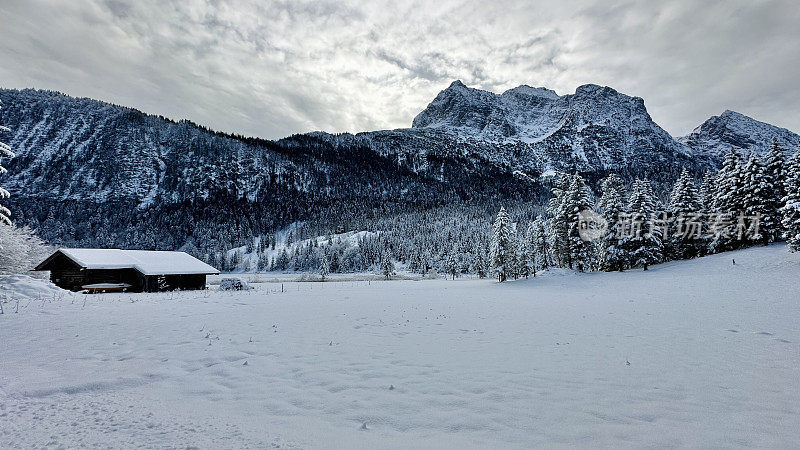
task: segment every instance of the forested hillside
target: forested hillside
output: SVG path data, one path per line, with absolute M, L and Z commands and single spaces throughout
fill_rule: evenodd
M 641 100 L 603 86 L 585 85 L 571 95 L 560 96 L 546 89 L 522 86 L 498 95 L 453 83 L 413 120 L 413 128 L 338 135 L 316 132 L 273 141 L 219 133 L 186 121 L 177 121 L 94 100 L 70 97 L 57 92 L 30 90 L 0 90 L 0 121 L 11 130 L 4 139 L 17 155 L 3 163 L 9 171 L 0 182 L 12 195 L 8 202 L 15 223 L 32 227 L 50 244 L 70 246 L 183 249 L 208 260 L 225 250 L 251 244 L 254 237 L 269 236 L 293 223 L 302 222 L 298 238 L 355 230 L 385 231 L 384 237 L 425 225 L 418 222 L 428 220 L 440 226 L 410 240 L 439 255 L 456 242 L 471 248 L 482 242 L 499 204 L 507 206 L 514 217 L 531 218 L 542 212 L 558 173 L 580 173 L 594 196 L 602 179 L 613 171 L 629 184 L 638 178 L 650 180 L 654 195 L 664 201 L 683 168 L 697 179 L 720 164 L 719 152 L 709 150 L 709 139 L 698 149 L 677 141 L 652 121 Z M 394 257 L 408 259 L 415 250 L 397 241 L 390 243 Z

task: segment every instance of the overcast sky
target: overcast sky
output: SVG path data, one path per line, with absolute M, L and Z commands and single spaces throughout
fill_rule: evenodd
M 218 130 L 272 138 L 316 130 L 354 132 L 410 126 L 413 117 L 453 80 L 498 93 L 521 84 L 550 87 L 560 94 L 573 93 L 577 86 L 588 83 L 607 85 L 625 93 L 643 97 L 653 119 L 675 136 L 684 135 L 712 115 L 731 109 L 800 133 L 800 8 L 795 0 L 691 1 L 444 1 L 404 2 L 399 0 L 358 2 L 332 1 L 159 0 L 0 0 L 0 87 L 53 89 L 73 95 L 105 100 L 177 119 L 187 118 Z

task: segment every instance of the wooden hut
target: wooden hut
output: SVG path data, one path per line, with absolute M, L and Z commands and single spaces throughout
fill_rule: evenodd
M 39 271 L 50 271 L 50 278 L 53 283 L 62 288 L 75 291 L 105 291 L 122 290 L 134 292 L 153 292 L 179 289 L 183 290 L 204 289 L 206 285 L 206 275 L 220 273 L 211 266 L 183 252 L 106 249 L 60 249 L 33 269 Z

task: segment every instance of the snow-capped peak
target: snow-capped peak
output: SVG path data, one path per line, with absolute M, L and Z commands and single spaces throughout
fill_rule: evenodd
M 504 97 L 511 96 L 542 97 L 540 98 L 556 99 L 560 97 L 555 91 L 542 87 L 533 87 L 526 85 L 520 85 L 520 86 L 507 90 L 500 95 Z
M 608 87 L 591 84 L 583 85 L 577 88 L 575 94 L 560 96 L 554 91 L 546 88 L 523 85 L 510 89 L 500 94 L 465 86 L 460 80 L 456 80 L 440 93 L 413 121 L 413 128 L 437 128 L 448 129 L 462 135 L 479 138 L 483 140 L 536 142 L 552 134 L 568 120 L 579 118 L 581 124 L 609 124 L 609 117 L 623 112 L 640 116 L 644 121 L 651 122 L 641 98 L 628 96 Z
M 682 158 L 689 158 L 692 152 L 689 148 L 677 142 L 651 119 L 641 98 L 625 95 L 609 87 L 590 84 L 579 86 L 574 94 L 560 95 L 547 88 L 522 85 L 499 94 L 468 87 L 456 80 L 440 93 L 413 121 L 413 128 L 444 132 L 462 141 L 481 141 L 497 146 L 503 145 L 522 146 L 513 165 L 523 159 L 553 162 L 558 167 L 575 164 L 588 170 L 609 169 L 626 165 L 631 158 L 659 158 L 656 153 L 665 153 Z
M 722 114 L 710 118 L 692 131 L 689 135 L 679 138 L 679 140 L 695 149 L 720 159 L 731 147 L 747 157 L 753 152 L 763 156 L 771 147 L 774 139 L 783 150 L 794 150 L 800 143 L 800 136 L 786 129 L 765 123 L 738 112 L 726 109 Z

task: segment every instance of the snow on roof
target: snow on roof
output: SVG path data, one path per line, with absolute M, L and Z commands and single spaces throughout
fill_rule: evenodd
M 218 270 L 184 252 L 107 249 L 71 249 L 65 248 L 58 250 L 63 254 L 81 266 L 88 269 L 114 269 L 133 268 L 145 275 L 207 274 L 219 274 Z

